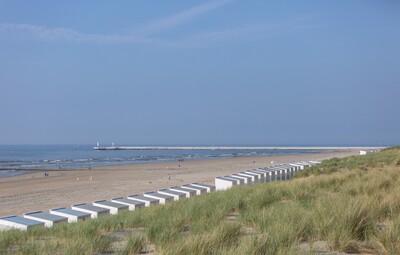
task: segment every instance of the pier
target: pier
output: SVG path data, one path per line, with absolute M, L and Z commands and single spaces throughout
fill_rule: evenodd
M 245 146 L 95 146 L 93 150 L 354 150 L 352 149 L 359 150 L 363 149 L 372 150 L 377 150 L 385 148 L 383 147 L 339 147 L 341 146 L 333 147 L 324 147 L 322 146 L 318 147 L 314 146 L 310 147 L 302 146 Z

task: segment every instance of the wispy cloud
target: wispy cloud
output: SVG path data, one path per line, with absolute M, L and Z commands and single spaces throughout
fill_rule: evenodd
M 214 31 L 194 31 L 167 39 L 163 39 L 157 32 L 173 29 L 177 26 L 182 25 L 201 15 L 228 4 L 235 0 L 212 0 L 193 7 L 166 18 L 155 21 L 141 27 L 130 34 L 96 34 L 86 33 L 72 29 L 63 27 L 53 28 L 31 24 L 0 23 L 0 40 L 36 40 L 48 42 L 67 42 L 78 43 L 82 42 L 93 43 L 116 44 L 137 44 L 154 45 L 168 47 L 204 47 L 223 42 L 241 42 L 244 40 L 256 40 L 262 38 L 266 38 L 283 33 L 295 32 L 301 30 L 318 29 L 317 25 L 308 21 L 306 18 L 298 18 L 289 20 L 263 23 Z
M 56 28 L 52 28 L 30 24 L 4 23 L 0 23 L 0 36 L 6 34 L 7 39 L 30 39 L 46 41 L 82 42 L 109 43 L 131 43 L 154 44 L 169 46 L 175 46 L 181 43 L 179 43 L 169 40 L 160 39 L 155 36 L 149 36 L 149 34 L 169 29 L 187 22 L 201 15 L 232 2 L 234 0 L 212 0 L 190 8 L 171 16 L 147 24 L 135 30 L 133 34 L 93 34 L 80 32 L 69 28 L 64 28 L 60 27 Z
M 171 41 L 156 38 L 156 36 L 149 36 L 149 34 L 153 34 L 160 31 L 170 29 L 187 22 L 201 15 L 223 6 L 233 1 L 234 0 L 212 0 L 190 8 L 171 16 L 146 24 L 136 30 L 131 34 L 93 34 L 80 32 L 69 28 L 52 28 L 30 24 L 0 23 L 0 31 L 3 35 L 5 32 L 8 38 L 21 39 L 33 39 L 47 41 L 87 42 L 106 43 L 136 43 L 151 44 L 176 45 L 176 43 Z
M 212 1 L 206 2 L 188 9 L 176 14 L 163 19 L 161 19 L 143 26 L 135 31 L 141 34 L 147 34 L 156 32 L 172 28 L 187 22 L 202 14 L 204 14 L 218 8 L 223 6 L 233 1 L 234 0 L 214 0 Z
M 165 43 L 162 40 L 149 38 L 143 36 L 135 35 L 131 35 L 113 34 L 109 35 L 105 34 L 94 34 L 82 33 L 72 29 L 66 28 L 49 28 L 47 27 L 29 24 L 1 23 L 0 24 L 0 32 L 7 33 L 13 37 L 19 39 L 34 39 L 48 41 L 56 41 L 79 42 L 115 43 Z

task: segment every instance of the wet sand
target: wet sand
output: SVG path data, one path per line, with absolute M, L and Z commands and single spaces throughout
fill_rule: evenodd
M 312 154 L 299 154 L 276 156 L 241 157 L 225 159 L 217 159 L 177 162 L 152 163 L 105 167 L 101 167 L 90 169 L 60 170 L 48 171 L 49 176 L 44 176 L 44 172 L 40 171 L 17 176 L 0 178 L 0 216 L 15 215 L 20 215 L 27 212 L 39 210 L 47 211 L 51 208 L 60 207 L 68 207 L 72 204 L 83 202 L 90 202 L 101 199 L 108 199 L 151 191 L 194 182 L 200 182 L 214 185 L 214 177 L 230 174 L 250 169 L 270 166 L 272 161 L 276 164 L 307 160 L 321 160 L 336 157 L 343 157 L 358 154 L 359 150 L 340 150 L 342 151 L 327 152 Z

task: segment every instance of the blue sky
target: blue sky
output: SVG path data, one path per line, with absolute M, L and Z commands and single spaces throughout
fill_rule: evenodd
M 270 1 L 264 0 L 162 1 L 22 1 L 0 1 L 0 144 L 93 144 L 97 142 L 136 145 L 212 145 L 387 145 L 400 144 L 400 6 L 398 1 Z

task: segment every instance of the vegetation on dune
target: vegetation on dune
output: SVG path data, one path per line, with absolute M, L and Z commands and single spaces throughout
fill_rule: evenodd
M 400 166 L 400 146 L 396 147 L 387 148 L 378 153 L 371 153 L 366 155 L 360 156 L 354 156 L 343 158 L 335 158 L 328 160 L 323 161 L 322 163 L 314 166 L 310 168 L 305 171 L 300 172 L 296 177 L 298 178 L 312 175 L 329 174 L 334 173 L 340 171 L 344 171 L 356 169 L 367 170 L 372 168 L 381 167 L 387 165 L 396 166 Z
M 329 251 L 340 252 L 378 254 L 398 254 L 400 247 L 400 148 L 392 148 L 377 153 L 340 159 L 332 159 L 302 172 L 296 179 L 285 182 L 277 182 L 246 187 L 237 187 L 225 192 L 217 192 L 161 206 L 155 206 L 141 210 L 105 217 L 76 224 L 62 224 L 49 229 L 37 228 L 24 232 L 13 230 L 0 233 L 0 254 L 136 254 L 154 251 L 158 254 L 315 254 Z

